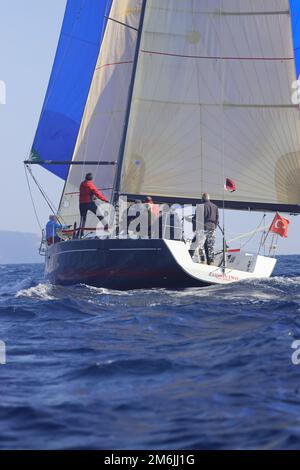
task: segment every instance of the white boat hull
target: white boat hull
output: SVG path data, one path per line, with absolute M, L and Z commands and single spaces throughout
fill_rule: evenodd
M 223 254 L 216 257 L 214 265 L 207 265 L 194 262 L 191 257 L 187 245 L 183 242 L 164 240 L 164 242 L 170 251 L 177 264 L 191 277 L 207 284 L 229 284 L 239 282 L 250 279 L 255 279 L 270 278 L 276 265 L 276 259 L 268 257 L 242 252 L 227 254 L 226 265 L 226 269 L 223 268 Z

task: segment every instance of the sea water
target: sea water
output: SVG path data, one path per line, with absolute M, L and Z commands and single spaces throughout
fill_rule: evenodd
M 175 290 L 162 289 L 122 292 L 94 288 L 83 285 L 68 287 L 55 287 L 44 281 L 42 265 L 0 266 L 0 344 L 2 348 L 0 364 L 0 448 L 43 449 L 292 449 L 300 448 L 300 367 L 295 359 L 294 341 L 300 340 L 300 257 L 280 257 L 273 279 L 247 282 L 230 286 Z

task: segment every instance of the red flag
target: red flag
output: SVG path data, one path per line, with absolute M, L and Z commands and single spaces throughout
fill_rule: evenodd
M 279 235 L 283 238 L 288 238 L 288 232 L 290 220 L 284 218 L 278 213 L 277 213 L 270 227 L 269 232 L 274 233 Z
M 237 190 L 236 183 L 232 180 L 228 178 L 226 178 L 225 189 L 226 190 L 231 192 L 235 192 Z

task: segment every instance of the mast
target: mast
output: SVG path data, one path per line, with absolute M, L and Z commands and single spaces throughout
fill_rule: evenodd
M 117 165 L 116 177 L 115 177 L 113 193 L 112 194 L 113 203 L 115 206 L 120 192 L 120 185 L 122 170 L 122 166 L 124 158 L 125 149 L 130 116 L 131 110 L 131 106 L 133 95 L 138 62 L 144 22 L 147 0 L 142 0 L 141 13 L 138 31 L 137 41 L 133 67 L 131 81 L 129 91 L 125 120 L 123 136 L 121 142 Z

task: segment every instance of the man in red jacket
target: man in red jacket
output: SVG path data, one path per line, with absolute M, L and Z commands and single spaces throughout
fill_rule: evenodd
M 98 206 L 96 205 L 95 200 L 98 199 L 104 202 L 109 202 L 101 192 L 101 191 L 97 189 L 93 182 L 93 174 L 89 172 L 86 176 L 85 181 L 82 182 L 80 186 L 80 210 L 81 220 L 80 224 L 81 232 L 81 237 L 84 233 L 84 230 L 88 211 L 90 211 L 96 215 L 100 221 L 103 221 L 104 217 L 100 215 L 97 215 Z

